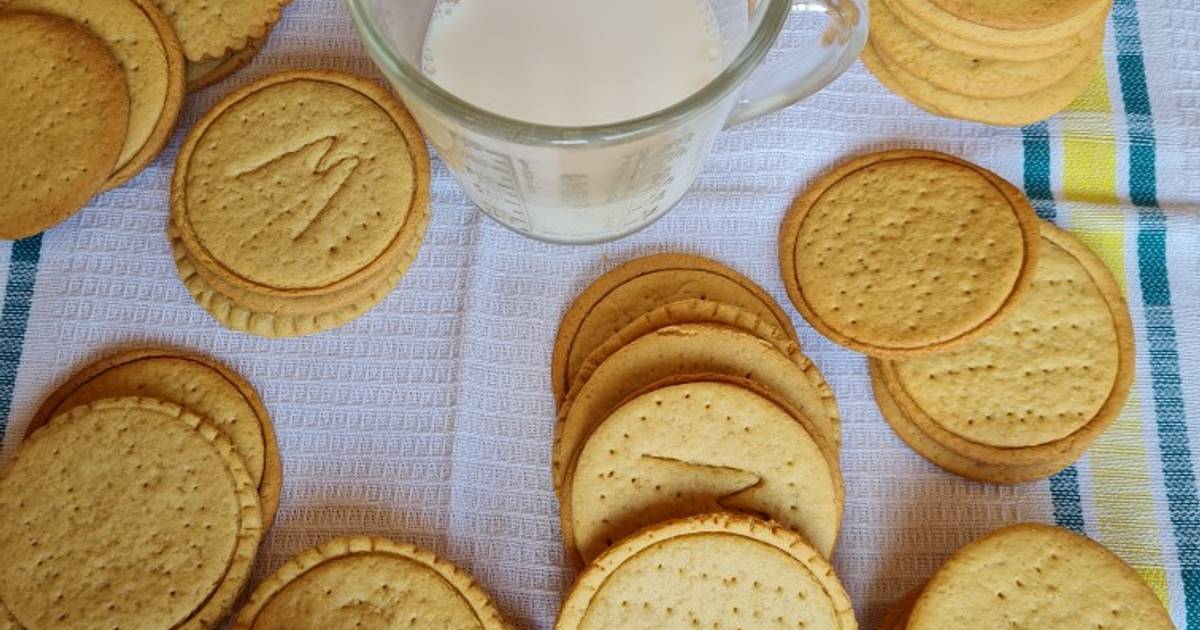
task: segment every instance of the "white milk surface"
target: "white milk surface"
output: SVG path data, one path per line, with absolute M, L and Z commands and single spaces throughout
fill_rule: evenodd
M 688 97 L 717 75 L 722 69 L 719 27 L 708 0 L 440 0 L 424 43 L 423 71 L 443 88 L 475 105 L 504 116 L 530 122 L 564 126 L 582 126 L 616 122 L 655 112 Z

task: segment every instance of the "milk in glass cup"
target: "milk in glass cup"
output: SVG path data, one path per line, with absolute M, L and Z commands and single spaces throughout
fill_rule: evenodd
M 490 217 L 521 234 L 550 242 L 589 243 L 612 240 L 642 229 L 667 212 L 688 190 L 721 129 L 778 109 L 817 91 L 848 68 L 865 44 L 868 19 L 863 0 L 346 0 L 372 57 L 385 73 L 467 195 Z M 828 23 L 821 37 L 766 64 L 762 63 L 789 15 L 820 16 Z

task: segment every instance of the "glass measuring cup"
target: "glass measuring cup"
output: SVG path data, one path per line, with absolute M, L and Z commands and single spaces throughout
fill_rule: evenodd
M 719 24 L 724 69 L 702 89 L 665 109 L 618 123 L 579 127 L 543 125 L 504 117 L 477 107 L 439 87 L 421 72 L 424 40 L 438 0 L 347 0 L 352 16 L 372 57 L 384 72 L 467 195 L 490 217 L 525 236 L 551 242 L 584 244 L 616 239 L 648 226 L 672 208 L 694 181 L 719 131 L 791 104 L 823 88 L 852 64 L 865 44 L 868 23 L 866 0 L 708 0 Z M 770 63 L 763 63 L 790 14 L 824 16 L 826 29 L 810 46 L 794 48 Z

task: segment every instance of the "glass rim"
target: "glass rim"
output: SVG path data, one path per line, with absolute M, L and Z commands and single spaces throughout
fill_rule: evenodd
M 522 144 L 553 146 L 589 145 L 598 146 L 631 141 L 677 125 L 691 118 L 741 85 L 758 66 L 774 44 L 790 13 L 792 0 L 768 0 L 757 29 L 730 63 L 715 77 L 691 95 L 665 108 L 639 117 L 600 125 L 578 126 L 558 126 L 528 122 L 500 115 L 472 104 L 439 86 L 403 58 L 388 43 L 366 5 L 372 0 L 346 0 L 352 18 L 372 57 L 389 79 L 401 81 L 420 98 L 428 101 L 474 130 L 489 136 L 511 139 L 519 138 Z

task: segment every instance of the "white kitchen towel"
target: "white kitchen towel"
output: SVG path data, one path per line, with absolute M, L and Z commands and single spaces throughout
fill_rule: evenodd
M 1200 1 L 1116 0 L 1106 43 L 1105 67 L 1081 101 L 1046 124 L 1011 130 L 939 119 L 887 92 L 858 64 L 817 97 L 724 133 L 698 181 L 677 208 L 652 228 L 617 243 L 586 247 L 550 246 L 518 237 L 477 212 L 435 156 L 432 175 L 432 223 L 420 255 L 398 290 L 365 317 L 338 330 L 295 340 L 266 340 L 224 330 L 193 302 L 176 277 L 165 237 L 169 182 L 178 145 L 200 115 L 236 86 L 284 69 L 315 67 L 341 69 L 378 77 L 338 0 L 295 0 L 261 55 L 244 71 L 187 99 L 184 117 L 167 152 L 133 182 L 99 197 L 76 217 L 43 235 L 0 247 L 0 282 L 5 288 L 0 326 L 0 433 L 7 427 L 4 454 L 11 457 L 39 400 L 85 361 L 118 348 L 158 342 L 204 351 L 232 364 L 258 387 L 275 421 L 284 464 L 284 490 L 278 518 L 262 549 L 256 581 L 302 549 L 339 534 L 371 533 L 430 547 L 473 573 L 518 627 L 549 629 L 574 574 L 561 549 L 557 504 L 550 485 L 550 449 L 554 410 L 548 379 L 552 342 L 560 316 L 575 295 L 600 273 L 633 256 L 662 251 L 691 251 L 725 261 L 767 288 L 791 314 L 806 350 L 835 389 L 844 422 L 845 521 L 835 563 L 865 628 L 874 627 L 891 602 L 922 581 L 959 545 L 997 526 L 1025 519 L 1058 523 L 1093 535 L 1135 565 L 1165 599 L 1179 627 L 1200 628 L 1200 507 L 1195 476 L 1200 411 Z M 776 262 L 777 226 L 794 195 L 826 168 L 853 153 L 891 147 L 921 147 L 946 151 L 992 168 L 1030 193 L 1040 213 L 1081 234 L 1113 267 L 1127 288 L 1137 332 L 1138 377 L 1129 405 L 1115 426 L 1080 463 L 1049 481 L 1013 487 L 978 484 L 949 475 L 921 459 L 892 434 L 873 403 L 863 357 L 830 343 L 805 324 L 786 299 Z M 790 24 L 781 44 L 796 43 L 809 32 Z

